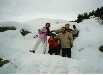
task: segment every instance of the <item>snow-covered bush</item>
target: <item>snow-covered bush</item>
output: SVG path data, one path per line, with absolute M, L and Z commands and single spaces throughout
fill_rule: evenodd
M 5 60 L 2 58 L 0 58 L 0 67 L 1 67 L 6 64 L 10 62 L 9 60 Z

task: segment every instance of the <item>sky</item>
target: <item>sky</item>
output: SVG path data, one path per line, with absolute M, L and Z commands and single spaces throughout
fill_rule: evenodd
M 79 13 L 82 13 L 86 11 L 87 12 L 102 6 L 103 4 L 103 0 L 0 0 L 0 21 L 7 21 L 9 20 L 14 21 L 12 20 L 17 21 L 25 21 L 36 18 L 52 18 L 59 19 L 72 20 L 76 18 Z

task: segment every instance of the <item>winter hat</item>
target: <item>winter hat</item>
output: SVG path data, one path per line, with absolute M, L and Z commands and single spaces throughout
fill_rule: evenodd
M 52 32 L 51 34 L 52 36 L 56 36 L 56 32 Z

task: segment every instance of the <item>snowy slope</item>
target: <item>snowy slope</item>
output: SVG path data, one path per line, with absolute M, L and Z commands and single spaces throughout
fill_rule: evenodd
M 99 24 L 95 19 L 91 19 L 89 20 L 85 20 L 85 21 L 80 23 L 79 25 L 80 33 L 79 37 L 74 41 L 74 43 L 75 41 L 74 46 L 72 50 L 72 54 L 73 52 L 72 56 L 74 59 L 78 59 L 78 60 L 80 59 L 86 61 L 83 63 L 81 63 L 82 69 L 82 70 L 84 69 L 83 73 L 103 73 L 103 67 L 102 69 L 103 61 L 103 53 L 102 53 L 98 50 L 99 46 L 103 44 L 103 34 L 102 36 L 103 30 L 103 25 L 99 25 Z M 91 66 L 92 68 L 92 69 L 90 68 Z
M 98 48 L 102 43 L 103 45 L 103 34 L 102 36 L 103 30 L 103 26 L 98 24 L 95 20 L 96 19 L 89 19 L 91 20 L 86 20 L 78 24 L 74 23 L 69 23 L 72 24 L 76 24 L 80 31 L 79 37 L 74 41 L 74 46 L 72 49 L 72 58 L 70 59 L 61 57 L 61 56 L 52 55 L 52 56 L 48 54 L 42 54 L 36 53 L 38 54 L 33 54 L 29 52 L 29 49 L 33 48 L 37 40 L 37 38 L 35 39 L 32 38 L 33 34 L 29 34 L 24 37 L 20 34 L 20 28 L 19 28 L 15 31 L 9 31 L 11 30 L 1 33 L 0 34 L 0 57 L 2 57 L 10 60 L 11 61 L 10 63 L 5 65 L 1 68 L 0 69 L 0 73 L 37 73 L 74 73 L 103 73 L 103 66 L 102 68 L 103 62 L 103 53 L 99 52 Z M 68 23 L 68 21 L 63 21 L 62 24 L 60 19 L 60 22 L 52 20 L 49 20 L 47 21 L 47 19 L 45 20 L 40 19 L 36 21 L 31 21 L 23 23 L 25 28 L 29 29 L 27 30 L 31 30 L 35 33 L 38 28 L 38 27 L 42 27 L 42 24 L 43 26 L 45 22 L 49 22 L 53 25 L 52 26 L 51 29 L 55 29 L 59 28 L 65 24 L 66 23 Z M 41 50 L 42 47 L 40 45 L 38 50 Z M 33 24 L 37 24 L 35 25 L 33 27 Z M 29 28 L 27 27 L 30 26 Z

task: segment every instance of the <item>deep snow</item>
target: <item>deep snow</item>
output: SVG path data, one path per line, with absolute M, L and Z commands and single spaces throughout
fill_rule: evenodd
M 79 37 L 74 40 L 74 46 L 72 49 L 72 57 L 71 59 L 62 57 L 60 56 L 45 54 L 39 53 L 39 51 L 34 54 L 29 52 L 29 49 L 33 48 L 37 40 L 37 38 L 35 39 L 33 38 L 33 34 L 29 34 L 24 37 L 20 34 L 20 31 L 21 27 L 22 27 L 31 31 L 35 34 L 37 34 L 37 30 L 38 28 L 43 26 L 46 21 L 47 22 L 50 22 L 52 26 L 51 29 L 57 29 L 64 25 L 66 23 L 68 23 L 68 21 L 54 20 L 39 19 L 37 20 L 23 23 L 24 25 L 14 31 L 10 30 L 5 32 L 0 32 L 0 57 L 2 57 L 11 61 L 9 64 L 7 64 L 0 68 L 0 73 L 38 73 L 76 73 L 103 73 L 103 53 L 102 53 L 98 50 L 99 46 L 103 44 L 103 34 L 102 36 L 103 30 L 103 25 L 99 25 L 99 24 L 95 19 L 85 20 L 82 22 L 78 24 L 76 23 L 69 22 L 71 25 L 76 24 L 78 28 L 80 31 Z M 39 50 L 41 50 L 41 44 L 38 49 Z M 42 26 L 40 26 L 41 24 Z

